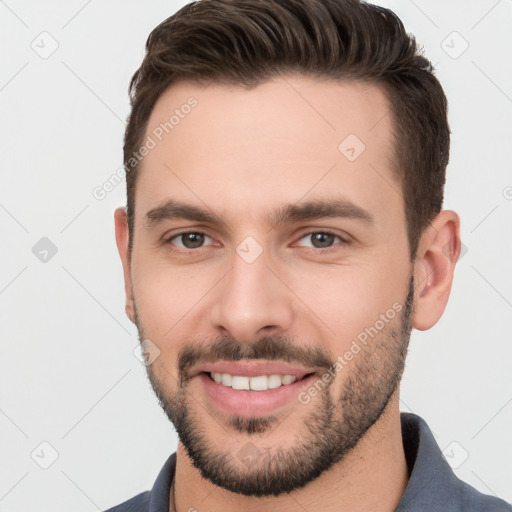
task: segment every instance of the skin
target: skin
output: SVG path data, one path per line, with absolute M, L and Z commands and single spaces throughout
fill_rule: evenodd
M 386 369 L 395 368 L 399 380 L 410 329 L 401 329 L 402 314 L 389 321 L 375 339 L 337 374 L 328 388 L 304 404 L 294 400 L 260 423 L 261 433 L 249 433 L 242 418 L 235 429 L 231 418 L 209 401 L 196 377 L 184 382 L 185 371 L 180 371 L 179 357 L 185 347 L 191 347 L 201 356 L 214 353 L 214 341 L 228 339 L 246 355 L 261 337 L 291 341 L 300 364 L 307 350 L 318 350 L 331 360 L 346 352 L 354 339 L 396 303 L 404 306 L 412 278 L 414 282 L 414 306 L 408 326 L 426 331 L 442 317 L 449 296 L 455 265 L 460 252 L 459 219 L 454 211 L 442 210 L 422 235 L 415 263 L 410 261 L 401 185 L 392 171 L 394 143 L 388 101 L 378 86 L 365 83 L 333 83 L 290 74 L 249 89 L 212 84 L 206 88 L 187 82 L 174 83 L 157 101 L 149 121 L 147 135 L 193 95 L 199 103 L 145 158 L 137 181 L 133 253 L 128 250 L 128 229 L 125 208 L 115 210 L 116 239 L 124 271 L 127 316 L 137 325 L 141 339 L 150 339 L 161 353 L 147 369 L 151 382 L 171 418 L 186 409 L 193 426 L 201 426 L 206 456 L 228 454 L 227 468 L 242 481 L 254 479 L 277 454 L 291 454 L 304 443 L 316 441 L 306 424 L 325 411 L 327 396 L 337 405 L 332 426 L 343 427 L 351 414 L 363 430 L 357 443 L 321 474 L 289 492 L 248 496 L 216 484 L 202 475 L 182 443 L 178 442 L 175 501 L 177 510 L 239 511 L 294 510 L 393 511 L 407 486 L 408 474 L 402 443 L 399 409 L 399 386 L 393 389 Z M 316 199 L 326 200 L 342 195 L 366 210 L 375 218 L 371 224 L 352 218 L 326 218 L 289 222 L 272 227 L 266 221 L 270 211 L 285 204 L 297 204 Z M 171 198 L 204 208 L 222 217 L 222 225 L 180 219 L 166 220 L 149 228 L 145 223 L 146 213 Z M 375 401 L 368 410 L 385 405 L 375 424 L 364 424 L 364 406 L 353 411 L 343 398 L 352 385 L 356 402 L 374 394 Z M 348 134 L 355 134 L 367 147 L 355 161 L 349 161 L 337 148 Z M 187 249 L 179 237 L 164 243 L 184 229 L 209 235 L 201 249 Z M 263 252 L 249 264 L 235 250 L 248 235 L 256 240 Z M 264 457 L 247 469 L 235 456 L 250 441 Z M 351 242 L 345 243 L 335 237 L 330 248 L 314 248 L 310 234 L 328 231 Z M 380 396 L 385 387 L 392 391 L 391 397 Z

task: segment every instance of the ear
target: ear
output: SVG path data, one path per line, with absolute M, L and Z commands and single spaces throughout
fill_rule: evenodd
M 134 302 L 132 294 L 131 265 L 131 259 L 129 249 L 129 230 L 127 218 L 126 209 L 121 207 L 116 209 L 114 214 L 116 243 L 122 263 L 124 276 L 126 303 L 125 308 L 128 318 L 135 324 L 135 315 Z
M 460 234 L 460 220 L 458 214 L 449 210 L 442 210 L 425 230 L 420 240 L 414 267 L 415 291 L 415 302 L 413 318 L 413 327 L 419 330 L 427 330 L 436 324 L 443 314 L 450 294 L 455 266 L 459 257 L 461 249 Z

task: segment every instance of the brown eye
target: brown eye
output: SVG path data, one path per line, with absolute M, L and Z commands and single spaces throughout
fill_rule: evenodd
M 317 248 L 321 248 L 330 247 L 334 242 L 335 236 L 329 233 L 315 233 L 310 235 L 313 246 Z
M 307 242 L 300 245 L 316 249 L 327 249 L 333 247 L 338 242 L 346 242 L 339 236 L 329 232 L 320 231 L 318 232 L 312 232 L 305 235 L 300 239 Z
M 168 243 L 171 243 L 176 246 L 183 249 L 196 249 L 202 247 L 206 239 L 211 240 L 208 236 L 203 233 L 197 232 L 185 232 L 174 236 L 168 240 Z

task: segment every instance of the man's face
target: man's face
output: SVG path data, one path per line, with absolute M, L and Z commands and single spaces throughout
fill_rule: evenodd
M 377 86 L 360 83 L 335 83 L 290 76 L 249 89 L 216 85 L 205 88 L 184 82 L 173 85 L 160 97 L 152 113 L 146 134 L 156 143 L 144 158 L 136 189 L 131 281 L 138 332 L 159 355 L 147 369 L 151 383 L 192 461 L 206 479 L 235 493 L 257 496 L 279 495 L 305 485 L 345 456 L 396 399 L 411 327 L 413 285 L 401 186 L 393 175 L 393 143 L 388 101 Z M 181 114 L 167 135 L 161 127 L 178 109 Z M 198 103 L 192 108 L 182 108 L 192 95 Z M 276 377 L 271 375 L 293 375 L 297 380 Z

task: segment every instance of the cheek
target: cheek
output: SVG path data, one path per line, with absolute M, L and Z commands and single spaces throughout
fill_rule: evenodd
M 134 255 L 133 266 L 133 285 L 138 314 L 145 331 L 146 336 L 158 343 L 162 351 L 179 351 L 178 345 L 184 340 L 190 341 L 195 338 L 202 339 L 201 333 L 208 331 L 208 321 L 212 298 L 216 292 L 216 287 L 221 286 L 222 277 L 229 272 L 229 266 L 219 261 L 199 264 L 183 264 L 177 265 L 168 261 L 163 254 L 150 256 L 142 249 L 138 255 Z
M 176 327 L 185 316 L 191 311 L 208 289 L 207 283 L 197 275 L 185 267 L 177 268 L 153 258 L 143 256 L 134 259 L 133 272 L 133 289 L 139 316 L 148 337 L 150 333 L 157 339 L 162 340 L 173 334 Z
M 312 321 L 323 326 L 332 336 L 331 352 L 336 356 L 342 353 L 350 347 L 351 342 L 367 329 L 373 327 L 379 321 L 377 328 L 381 326 L 381 316 L 391 309 L 394 317 L 393 304 L 403 300 L 403 289 L 398 285 L 402 282 L 395 275 L 394 279 L 388 277 L 388 273 L 378 270 L 373 264 L 366 267 L 351 267 L 319 268 L 317 272 L 309 272 L 306 277 L 302 277 L 296 281 L 295 292 L 304 302 L 308 309 L 303 312 Z

